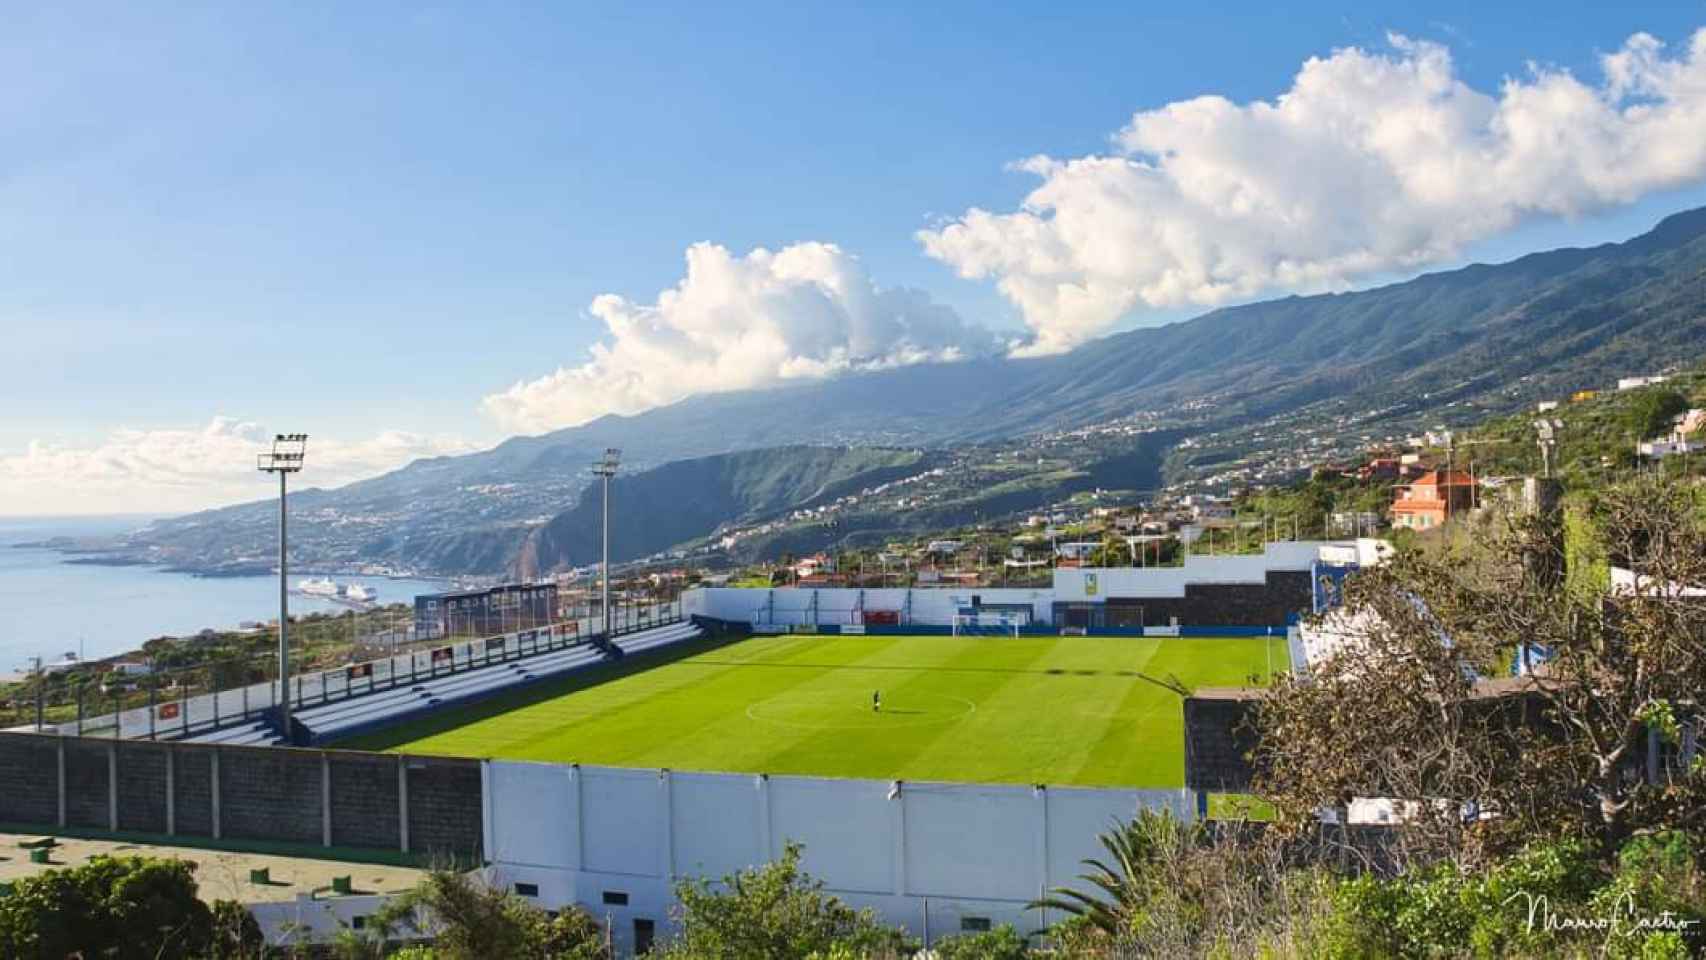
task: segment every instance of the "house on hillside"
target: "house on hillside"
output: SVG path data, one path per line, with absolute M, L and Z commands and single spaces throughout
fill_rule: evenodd
M 1668 381 L 1669 377 L 1664 375 L 1655 375 L 1620 378 L 1617 384 L 1617 391 L 1624 391 L 1654 385 Z
M 1392 457 L 1374 457 L 1355 470 L 1355 478 L 1364 483 L 1374 480 L 1388 480 L 1397 478 L 1400 466 L 1399 459 Z
M 1461 471 L 1430 470 L 1424 473 L 1411 483 L 1395 487 L 1395 496 L 1391 509 L 1393 527 L 1423 530 L 1440 526 L 1447 522 L 1451 515 L 1472 509 L 1475 504 L 1475 483 L 1469 475 Z
M 1092 541 L 1058 543 L 1056 547 L 1057 565 L 1062 566 L 1080 566 L 1087 562 L 1093 552 L 1101 546 L 1100 542 Z
M 1702 427 L 1706 425 L 1706 410 L 1695 408 L 1673 418 L 1671 432 L 1661 437 L 1639 442 L 1637 446 L 1637 453 L 1643 457 L 1660 458 L 1672 455 L 1694 453 L 1706 448 L 1706 442 L 1693 441 L 1690 437 L 1697 436 Z
M 802 558 L 795 563 L 794 572 L 797 578 L 801 580 L 818 575 L 832 574 L 836 572 L 836 564 L 834 558 L 822 553 Z

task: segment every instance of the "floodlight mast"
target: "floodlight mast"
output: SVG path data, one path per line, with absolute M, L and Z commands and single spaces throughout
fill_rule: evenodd
M 289 692 L 287 532 L 287 475 L 301 470 L 304 464 L 307 435 L 302 433 L 276 434 L 270 452 L 258 454 L 257 470 L 277 474 L 279 481 L 279 620 L 278 643 L 279 706 L 281 713 L 281 728 L 287 742 L 291 742 L 291 708 Z
M 610 484 L 618 469 L 621 451 L 617 448 L 607 448 L 601 460 L 593 465 L 592 472 L 602 478 L 603 494 L 601 584 L 601 605 L 605 643 L 611 642 L 612 630 L 612 618 L 610 604 L 610 563 L 609 556 Z
M 1542 418 L 1533 422 L 1537 435 L 1537 440 L 1542 456 L 1543 476 L 1551 479 L 1557 444 L 1557 433 L 1563 426 L 1562 420 Z

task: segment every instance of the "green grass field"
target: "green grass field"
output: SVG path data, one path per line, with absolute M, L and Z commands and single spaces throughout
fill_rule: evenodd
M 1184 783 L 1181 697 L 1160 683 L 1174 677 L 1188 687 L 1237 684 L 1288 663 L 1284 638 L 979 637 L 975 638 L 787 635 L 721 643 L 698 641 L 472 705 L 448 708 L 422 721 L 348 740 L 338 746 L 432 754 L 691 770 L 926 780 L 1174 787 Z M 882 692 L 882 712 L 872 711 L 872 692 Z

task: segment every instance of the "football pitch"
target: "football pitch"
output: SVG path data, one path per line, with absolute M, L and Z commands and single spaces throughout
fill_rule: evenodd
M 413 753 L 686 770 L 906 779 L 1166 788 L 1183 786 L 1182 698 L 1167 686 L 1235 685 L 1289 664 L 1285 638 L 992 637 L 783 635 L 685 643 L 466 706 L 447 707 L 424 719 L 341 742 L 337 746 Z

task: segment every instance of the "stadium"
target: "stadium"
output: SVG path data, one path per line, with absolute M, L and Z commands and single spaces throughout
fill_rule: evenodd
M 1251 684 L 1302 662 L 1296 619 L 1311 608 L 1329 546 L 1315 542 L 1273 542 L 1256 555 L 1190 557 L 1178 568 L 1058 568 L 1051 589 L 692 589 L 608 635 L 557 622 L 294 678 L 286 719 L 276 683 L 221 690 L 34 733 L 0 733 L 0 781 L 18 797 L 5 825 L 231 845 L 303 848 L 346 859 L 455 859 L 548 908 L 577 902 L 607 920 L 623 949 L 639 950 L 667 933 L 675 881 L 718 876 L 775 858 L 789 841 L 804 844 L 804 867 L 841 898 L 925 936 L 1008 923 L 1035 930 L 1048 919 L 1027 905 L 1048 889 L 1073 882 L 1107 824 L 1147 808 L 1205 817 L 1210 798 L 1187 790 L 1183 700 L 1199 688 Z M 264 928 L 330 934 L 376 908 L 369 897 L 256 907 Z

